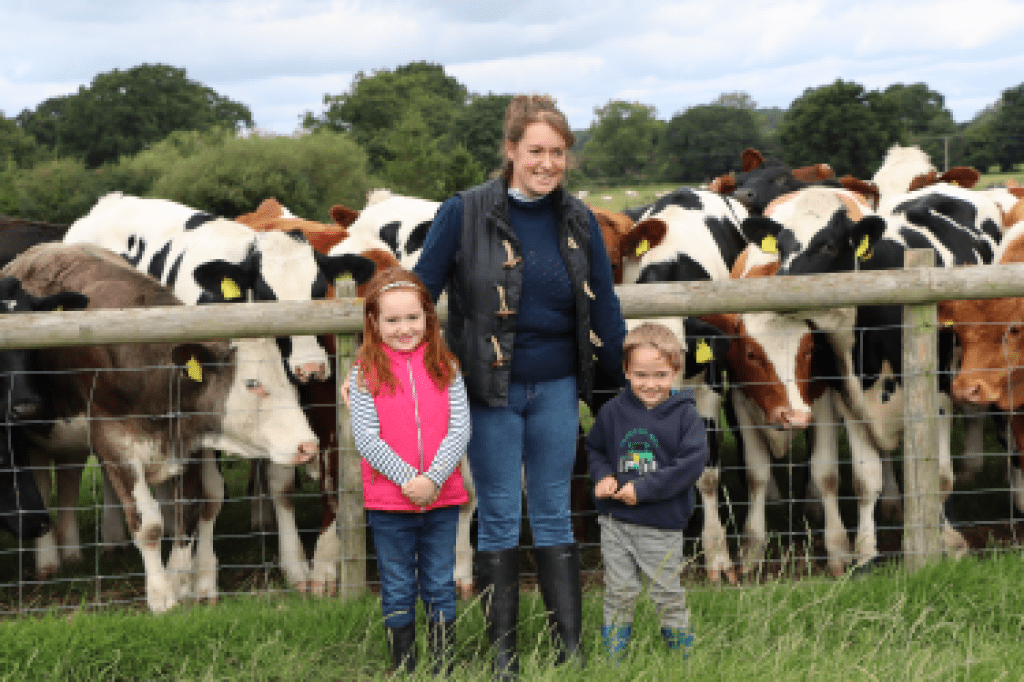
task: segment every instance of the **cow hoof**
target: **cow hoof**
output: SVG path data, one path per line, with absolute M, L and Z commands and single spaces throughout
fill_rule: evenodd
M 464 600 L 468 600 L 473 597 L 474 589 L 474 585 L 472 580 L 467 581 L 457 581 L 458 597 Z

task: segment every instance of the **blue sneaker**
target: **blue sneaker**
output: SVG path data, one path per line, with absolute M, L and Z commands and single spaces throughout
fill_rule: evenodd
M 602 640 L 610 662 L 616 666 L 620 665 L 626 654 L 625 650 L 631 637 L 631 624 L 619 626 L 613 625 L 603 625 L 601 629 Z
M 682 649 L 682 659 L 688 659 L 690 651 L 694 638 L 694 632 L 692 627 L 688 629 L 678 628 L 666 628 L 662 627 L 660 632 L 662 637 L 670 650 Z

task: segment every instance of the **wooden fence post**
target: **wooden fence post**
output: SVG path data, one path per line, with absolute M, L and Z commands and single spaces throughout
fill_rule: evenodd
M 355 334 L 336 335 L 336 363 L 334 368 L 338 392 L 336 397 L 338 460 L 338 507 L 336 517 L 336 529 L 339 536 L 340 553 L 339 578 L 339 597 L 346 599 L 359 597 L 366 590 L 366 528 L 361 483 L 360 458 L 355 448 L 349 413 L 341 394 L 341 387 L 351 366 L 357 349 Z M 354 298 L 356 294 L 354 280 L 339 280 L 335 282 L 337 298 Z
M 904 306 L 903 325 L 904 427 L 903 466 L 904 470 L 904 558 L 906 567 L 912 571 L 940 558 L 942 552 L 940 520 L 942 512 L 939 485 L 938 437 L 939 419 L 948 419 L 949 415 L 938 416 L 936 403 L 937 381 L 937 312 L 934 303 Z M 931 249 L 915 249 L 906 251 L 905 269 L 934 267 L 935 255 Z

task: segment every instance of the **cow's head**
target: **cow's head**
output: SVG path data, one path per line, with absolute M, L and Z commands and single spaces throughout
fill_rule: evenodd
M 858 263 L 869 259 L 875 246 L 882 237 L 886 228 L 886 221 L 878 215 L 865 215 L 865 207 L 849 194 L 823 189 L 809 188 L 800 192 L 780 198 L 769 210 L 767 216 L 750 216 L 742 222 L 741 229 L 746 239 L 768 253 L 777 253 L 781 263 L 779 274 L 813 274 L 855 270 Z
M 709 185 L 712 191 L 731 196 L 738 201 L 753 215 L 762 215 L 770 203 L 781 195 L 814 185 L 838 186 L 834 172 L 828 164 L 820 163 L 794 169 L 777 159 L 766 159 L 755 149 L 745 149 L 742 156 L 742 172 L 717 178 Z
M 623 284 L 623 271 L 622 242 L 624 237 L 633 228 L 633 220 L 625 214 L 598 208 L 591 208 L 601 230 L 603 241 L 608 255 L 612 270 L 615 284 Z
M 962 356 L 959 370 L 950 388 L 954 400 L 980 405 L 994 405 L 1002 410 L 1015 410 L 1024 405 L 1024 298 L 998 298 L 982 300 L 962 300 L 941 302 L 937 305 L 939 322 L 943 328 L 954 331 L 960 343 Z

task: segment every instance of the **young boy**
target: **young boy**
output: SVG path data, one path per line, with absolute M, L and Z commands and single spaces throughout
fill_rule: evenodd
M 610 659 L 617 665 L 631 636 L 634 604 L 641 590 L 638 568 L 650 581 L 650 594 L 658 609 L 662 636 L 672 650 L 682 648 L 685 659 L 694 638 L 679 573 L 682 557 L 683 533 L 694 507 L 694 486 L 708 460 L 708 447 L 704 423 L 696 408 L 692 390 L 675 391 L 672 387 L 682 368 L 682 346 L 674 333 L 661 324 L 643 323 L 628 333 L 624 340 L 623 361 L 628 387 L 601 408 L 586 441 L 601 530 L 601 548 L 605 571 L 604 623 L 601 634 Z

